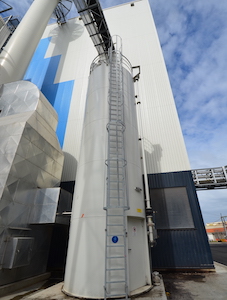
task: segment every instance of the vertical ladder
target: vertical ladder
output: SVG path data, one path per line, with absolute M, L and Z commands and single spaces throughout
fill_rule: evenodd
M 106 203 L 106 229 L 105 274 L 104 297 L 105 299 L 119 297 L 128 299 L 127 259 L 126 225 L 126 210 L 128 210 L 126 187 L 126 163 L 124 151 L 124 134 L 125 130 L 124 119 L 124 105 L 123 82 L 122 56 L 120 50 L 119 52 L 116 47 L 115 50 L 111 50 L 109 54 L 110 71 L 109 72 L 109 123 L 107 124 L 108 138 L 108 159 L 106 160 L 107 170 L 107 180 Z

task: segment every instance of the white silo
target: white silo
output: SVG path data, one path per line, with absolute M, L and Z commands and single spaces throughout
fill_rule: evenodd
M 126 58 L 122 56 L 118 37 L 113 50 L 108 57 L 104 55 L 96 58 L 92 63 L 88 89 L 80 156 L 76 181 L 76 190 L 74 196 L 65 278 L 63 290 L 66 294 L 83 298 L 105 298 L 122 297 L 148 290 L 151 285 L 144 202 L 142 176 L 138 139 L 135 99 L 131 65 Z

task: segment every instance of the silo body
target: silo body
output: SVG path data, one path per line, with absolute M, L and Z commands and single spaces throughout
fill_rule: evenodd
M 64 285 L 63 290 L 66 294 L 84 298 L 104 298 L 105 250 L 106 211 L 102 208 L 106 206 L 106 167 L 108 136 L 107 127 L 109 116 L 108 94 L 109 90 L 109 64 L 103 61 L 96 60 L 91 69 L 88 88 L 81 147 L 76 182 L 76 189 L 74 197 L 67 260 Z M 126 227 L 127 233 L 127 265 L 129 293 L 142 287 L 146 290 L 151 285 L 147 239 L 141 167 L 139 148 L 133 80 L 129 65 L 123 68 L 125 129 L 125 157 L 127 162 L 126 173 L 126 186 L 130 208 L 126 211 L 127 217 Z

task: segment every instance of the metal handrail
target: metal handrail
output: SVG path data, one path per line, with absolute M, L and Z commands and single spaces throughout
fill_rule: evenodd
M 208 189 L 227 188 L 227 166 L 224 166 L 220 167 L 210 168 L 198 169 L 192 170 L 192 175 L 195 186 L 197 190 Z

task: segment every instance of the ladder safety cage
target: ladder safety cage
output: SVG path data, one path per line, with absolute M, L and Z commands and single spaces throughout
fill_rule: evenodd
M 124 139 L 125 131 L 124 112 L 123 68 L 122 64 L 121 43 L 120 37 L 116 37 L 116 43 L 110 47 L 109 54 L 109 92 L 108 96 L 109 110 L 109 121 L 106 127 L 108 134 L 108 157 L 106 161 L 107 168 L 106 191 L 106 205 L 104 208 L 106 211 L 106 233 L 105 256 L 105 272 L 104 295 L 104 299 L 111 298 L 120 297 L 128 299 L 128 272 L 127 263 L 128 253 L 126 235 L 127 237 L 126 226 L 126 212 L 129 208 L 128 204 L 126 174 L 126 167 L 127 163 L 125 158 Z

